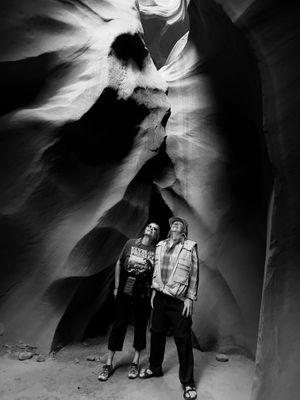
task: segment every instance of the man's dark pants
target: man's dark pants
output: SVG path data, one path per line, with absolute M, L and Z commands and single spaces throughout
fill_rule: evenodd
M 194 363 L 191 336 L 191 329 L 192 321 L 191 317 L 182 316 L 183 307 L 184 305 L 183 301 L 157 291 L 154 300 L 154 305 L 152 314 L 151 333 L 150 366 L 149 366 L 152 371 L 156 373 L 161 371 L 164 357 L 167 331 L 169 327 L 173 327 L 173 333 L 175 342 L 177 349 L 179 361 L 179 376 L 180 382 L 184 385 L 193 385 L 194 383 L 193 371 Z

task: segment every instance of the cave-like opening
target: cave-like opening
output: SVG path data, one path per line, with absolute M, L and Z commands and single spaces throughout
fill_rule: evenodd
M 81 340 L 107 334 L 109 326 L 113 321 L 115 309 L 115 301 L 112 294 L 113 290 L 113 282 L 114 276 L 111 277 L 110 289 L 104 302 L 95 313 L 89 322 Z M 168 220 L 173 214 L 162 198 L 156 186 L 153 184 L 149 205 L 149 213 L 146 225 L 149 223 L 154 221 L 159 224 L 161 231 L 161 238 L 165 238 L 169 229 Z M 114 271 L 114 265 L 110 267 Z
M 80 240 L 71 253 L 65 267 L 69 265 L 73 273 L 82 263 L 86 263 L 86 276 L 70 277 L 54 283 L 46 295 L 47 299 L 51 301 L 53 307 L 59 307 L 63 304 L 69 303 L 56 329 L 51 348 L 55 351 L 69 343 L 83 340 L 87 338 L 106 334 L 114 315 L 114 299 L 112 293 L 112 288 L 114 276 L 114 266 L 124 244 L 131 237 L 139 237 L 146 225 L 151 222 L 157 222 L 161 229 L 161 238 L 165 238 L 169 230 L 168 219 L 172 216 L 172 212 L 163 199 L 158 186 L 154 182 L 156 178 L 173 168 L 172 163 L 165 150 L 165 140 L 154 157 L 147 161 L 135 178 L 130 184 L 122 200 L 108 211 L 107 215 L 99 221 L 96 227 Z M 122 228 L 116 227 L 117 219 Z
M 52 303 L 59 302 L 59 298 L 67 293 L 71 294 L 72 298 L 57 327 L 52 344 L 52 350 L 56 351 L 67 344 L 106 334 L 110 324 L 113 320 L 115 309 L 115 304 L 113 296 L 114 262 L 98 273 L 92 275 L 87 277 L 73 278 L 67 278 L 53 286 L 47 295 L 53 299 Z M 149 201 L 149 211 L 146 225 L 154 220 L 160 225 L 162 238 L 166 237 L 169 227 L 168 220 L 173 214 L 162 198 L 157 187 L 153 184 Z M 92 248 L 90 252 L 93 264 L 101 263 L 102 258 L 100 254 L 102 250 L 98 246 L 103 235 L 107 235 L 104 245 L 114 242 L 117 233 L 112 230 L 106 230 L 100 229 L 94 232 L 94 238 L 92 242 L 90 237 L 84 241 L 82 247 L 91 246 Z M 121 246 L 110 249 L 114 252 L 114 257 L 116 262 Z M 120 236 L 118 242 L 124 243 L 125 239 Z

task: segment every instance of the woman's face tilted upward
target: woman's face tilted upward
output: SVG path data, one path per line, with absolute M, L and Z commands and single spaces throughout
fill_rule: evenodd
M 152 242 L 154 240 L 158 241 L 159 237 L 159 229 L 160 231 L 158 224 L 154 223 L 151 223 L 147 225 L 144 231 L 144 235 L 150 236 L 152 238 Z

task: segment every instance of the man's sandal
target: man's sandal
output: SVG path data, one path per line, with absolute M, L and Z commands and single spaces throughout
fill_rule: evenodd
M 150 368 L 146 368 L 141 370 L 139 376 L 142 379 L 146 379 L 154 377 L 159 377 L 163 376 L 163 374 L 162 370 L 161 370 L 157 372 L 153 372 Z
M 112 365 L 106 364 L 102 367 L 102 369 L 99 375 L 98 376 L 98 380 L 102 381 L 106 381 L 112 374 L 113 373 L 113 369 Z
M 183 395 L 184 399 L 189 400 L 195 400 L 197 398 L 197 394 L 196 389 L 194 386 L 187 385 L 184 387 L 184 391 Z

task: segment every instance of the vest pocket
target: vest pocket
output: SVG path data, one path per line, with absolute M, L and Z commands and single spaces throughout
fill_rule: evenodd
M 183 297 L 185 294 L 187 289 L 189 278 L 189 269 L 187 265 L 182 264 L 178 264 L 173 279 L 172 291 L 176 297 Z
M 180 262 L 177 266 L 176 269 L 174 276 L 174 280 L 178 282 L 183 282 L 189 278 L 189 273 L 190 271 L 189 264 L 185 264 Z

